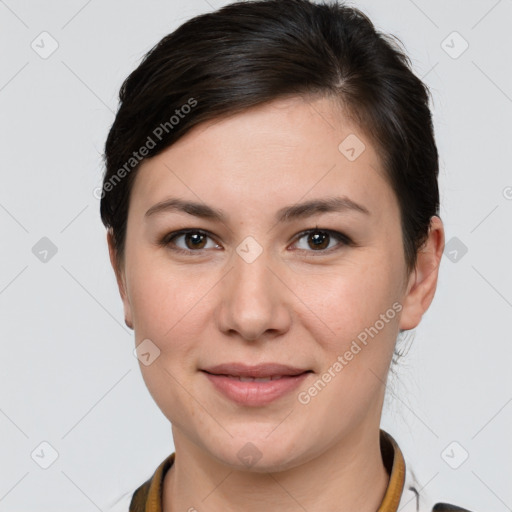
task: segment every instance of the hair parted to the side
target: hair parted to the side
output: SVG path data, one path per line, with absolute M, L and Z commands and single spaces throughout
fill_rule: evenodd
M 409 60 L 392 36 L 379 33 L 364 13 L 341 3 L 314 3 L 307 0 L 257 0 L 232 3 L 216 11 L 192 18 L 155 45 L 123 83 L 119 93 L 120 105 L 106 141 L 104 157 L 106 168 L 103 183 L 100 209 L 102 222 L 112 232 L 118 267 L 123 267 L 125 241 L 130 192 L 140 162 L 159 153 L 174 143 L 200 123 L 242 112 L 247 109 L 285 96 L 326 96 L 337 100 L 374 144 L 380 156 L 387 179 L 399 202 L 406 265 L 408 273 L 414 269 L 418 250 L 427 239 L 431 216 L 439 215 L 438 159 L 429 104 L 429 90 L 412 71 Z

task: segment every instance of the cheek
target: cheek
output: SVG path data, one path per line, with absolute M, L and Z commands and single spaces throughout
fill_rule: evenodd
M 380 254 L 369 252 L 363 256 L 359 255 L 330 271 L 295 280 L 294 290 L 305 305 L 302 322 L 308 324 L 309 330 L 316 333 L 315 338 L 325 344 L 329 350 L 341 350 L 367 328 L 371 327 L 385 314 L 386 325 L 384 329 L 379 321 L 380 330 L 387 332 L 392 331 L 389 327 L 397 324 L 396 312 L 400 307 L 391 308 L 399 299 L 399 280 L 397 280 L 397 265 L 389 255 Z
M 321 369 L 319 378 L 324 377 L 329 383 L 324 387 L 319 384 L 321 398 L 312 400 L 312 406 L 319 415 L 327 409 L 335 410 L 349 417 L 361 419 L 368 410 L 373 410 L 372 401 L 378 400 L 383 389 L 395 343 L 401 306 L 395 276 L 399 270 L 391 258 L 387 259 L 382 257 L 367 262 L 337 270 L 328 276 L 317 276 L 314 287 L 312 281 L 302 281 L 299 296 L 309 298 L 301 322 L 314 339 L 315 343 L 321 350 Z M 307 396 L 315 396 L 315 389 L 304 390 Z M 337 419 L 330 420 L 333 429 L 337 428 Z
M 173 424 L 180 427 L 184 418 L 190 418 L 197 415 L 197 403 L 190 397 L 196 395 L 191 384 L 187 380 L 195 371 L 197 364 L 197 342 L 204 334 L 207 313 L 205 309 L 207 302 L 205 295 L 214 283 L 207 283 L 191 274 L 190 269 L 179 269 L 150 258 L 146 259 L 146 265 L 142 265 L 142 257 L 137 262 L 133 261 L 131 280 L 131 303 L 137 344 L 146 339 L 151 340 L 159 349 L 159 355 L 151 365 L 140 364 L 141 373 L 149 392 L 160 409 Z
M 130 300 L 136 333 L 138 339 L 148 338 L 154 340 L 162 352 L 171 350 L 179 352 L 186 341 L 201 331 L 202 323 L 200 315 L 202 299 L 212 286 L 200 276 L 195 275 L 194 270 L 190 268 L 173 266 L 163 258 L 157 258 L 142 254 L 133 259 L 130 280 Z

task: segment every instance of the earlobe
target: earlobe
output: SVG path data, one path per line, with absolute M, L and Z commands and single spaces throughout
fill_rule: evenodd
M 403 308 L 400 320 L 400 329 L 409 330 L 415 328 L 420 322 L 423 315 L 429 307 L 433 299 L 436 290 L 440 263 L 444 248 L 444 229 L 441 219 L 434 215 L 431 219 L 428 237 L 421 249 L 418 252 L 416 265 L 410 276 L 405 296 L 403 300 Z
M 125 319 L 125 323 L 129 328 L 133 329 L 133 325 L 131 307 L 129 300 L 123 271 L 119 268 L 115 246 L 113 233 L 111 229 L 107 229 L 107 239 L 110 261 L 115 274 L 120 295 L 123 302 L 124 313 Z

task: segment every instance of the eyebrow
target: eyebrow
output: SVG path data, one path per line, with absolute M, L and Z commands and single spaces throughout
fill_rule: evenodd
M 289 222 L 298 219 L 303 219 L 320 213 L 333 212 L 343 212 L 354 211 L 368 215 L 372 215 L 368 209 L 346 197 L 330 197 L 332 198 L 317 199 L 284 207 L 279 210 L 276 214 L 276 221 L 280 223 Z M 176 198 L 170 198 L 156 204 L 147 210 L 145 214 L 146 218 L 159 213 L 168 212 L 183 212 L 198 217 L 224 223 L 228 220 L 227 216 L 223 210 L 212 207 L 205 204 Z

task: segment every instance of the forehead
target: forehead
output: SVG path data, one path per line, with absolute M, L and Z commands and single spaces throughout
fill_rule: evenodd
M 133 208 L 147 208 L 169 196 L 205 201 L 224 209 L 233 208 L 260 214 L 300 200 L 337 195 L 348 196 L 351 200 L 368 205 L 378 213 L 396 206 L 396 200 L 387 182 L 377 151 L 359 127 L 343 114 L 339 106 L 327 98 L 308 99 L 294 97 L 272 101 L 238 114 L 204 123 L 194 128 L 174 144 L 155 157 L 144 161 L 139 168 L 132 192 Z

